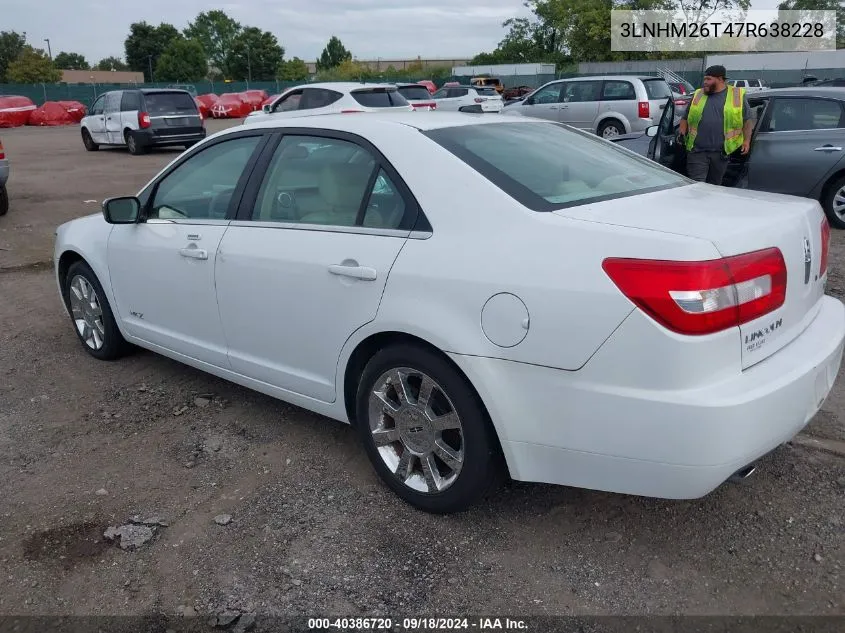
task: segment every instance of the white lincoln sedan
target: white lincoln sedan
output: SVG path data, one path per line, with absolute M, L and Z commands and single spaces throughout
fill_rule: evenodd
M 334 115 L 263 121 L 217 133 L 178 157 L 136 195 L 105 200 L 102 213 L 68 222 L 57 230 L 55 268 L 61 299 L 83 348 L 98 359 L 114 360 L 135 345 L 356 427 L 377 473 L 401 498 L 428 512 L 453 512 L 468 507 L 503 477 L 664 498 L 697 498 L 751 469 L 756 460 L 800 432 L 826 399 L 840 366 L 845 335 L 845 305 L 825 294 L 829 228 L 817 201 L 699 184 L 590 134 L 547 121 L 432 112 L 426 117 L 412 114 Z

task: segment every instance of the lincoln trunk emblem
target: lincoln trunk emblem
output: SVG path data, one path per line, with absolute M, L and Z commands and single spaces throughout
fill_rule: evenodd
M 805 284 L 809 283 L 811 274 L 811 270 L 812 256 L 811 247 L 809 239 L 805 237 L 804 240 L 804 260 Z

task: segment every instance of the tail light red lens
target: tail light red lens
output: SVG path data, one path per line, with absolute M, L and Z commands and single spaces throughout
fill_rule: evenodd
M 145 112 L 138 112 L 138 123 L 140 128 L 145 129 L 151 127 L 151 120 L 149 114 Z
M 4 148 L 2 144 L 2 142 L 0 142 L 0 160 L 5 159 L 5 153 Z
M 650 118 L 650 105 L 648 101 L 642 101 L 638 103 L 638 114 L 639 118 Z
M 487 101 L 487 99 L 485 98 L 478 97 L 474 99 L 475 103 L 481 103 Z
M 624 294 L 637 306 L 669 330 L 686 335 L 706 335 L 741 325 L 778 309 L 786 301 L 787 273 L 785 262 L 779 249 L 771 248 L 717 260 L 699 261 L 674 261 L 610 258 L 603 261 L 603 269 Z
M 827 272 L 828 266 L 828 261 L 830 238 L 830 226 L 826 217 L 822 219 L 821 230 L 821 248 L 822 250 L 820 260 L 820 269 L 819 276 L 822 277 Z

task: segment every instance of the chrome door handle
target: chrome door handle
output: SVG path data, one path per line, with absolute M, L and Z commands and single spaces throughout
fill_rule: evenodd
M 327 268 L 331 274 L 367 281 L 372 281 L 377 279 L 377 272 L 375 269 L 361 266 L 331 265 Z
M 839 146 L 826 145 L 820 147 L 814 148 L 814 151 L 841 151 L 844 149 L 843 148 Z
M 183 248 L 178 251 L 181 256 L 195 259 L 206 260 L 208 259 L 208 255 L 207 251 L 203 249 L 193 248 Z

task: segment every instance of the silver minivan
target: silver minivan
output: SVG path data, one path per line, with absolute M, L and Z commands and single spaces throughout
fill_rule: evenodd
M 662 77 L 620 75 L 616 76 L 583 77 L 553 81 L 544 85 L 520 101 L 506 105 L 502 111 L 503 115 L 528 116 L 556 121 L 599 134 L 605 138 L 642 131 L 658 122 L 667 100 L 673 93 L 667 82 Z

